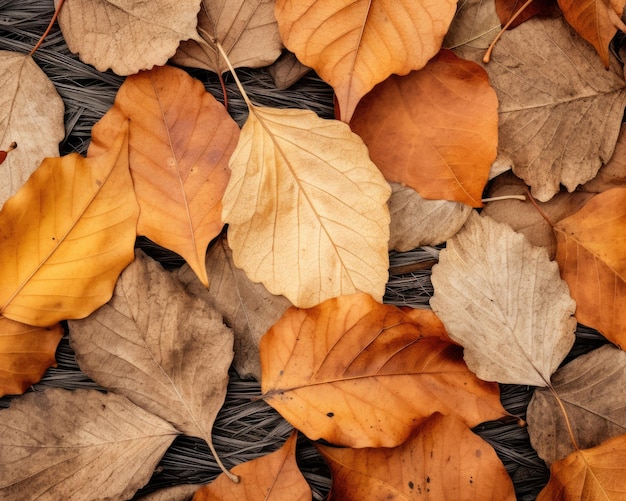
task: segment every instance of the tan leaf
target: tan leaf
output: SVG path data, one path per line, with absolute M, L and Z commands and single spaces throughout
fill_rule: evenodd
M 463 0 L 458 6 L 456 13 L 451 23 L 448 31 L 444 39 L 443 47 L 453 49 L 465 45 L 483 50 L 487 49 L 502 27 L 495 8 L 495 2 L 491 1 L 477 0 Z
M 218 40 L 224 48 L 233 67 L 247 67 L 254 68 L 266 66 L 274 62 L 280 55 L 283 47 L 274 13 L 275 0 L 203 0 L 198 18 L 198 40 L 182 41 L 172 61 L 177 64 L 205 69 L 218 73 L 228 72 L 228 66 L 214 44 L 213 38 Z
M 376 85 L 393 73 L 403 75 L 423 67 L 429 59 L 439 51 L 442 41 L 455 12 L 457 0 L 439 0 L 435 2 L 407 0 L 308 0 L 297 2 L 278 0 L 276 4 L 276 16 L 282 38 L 287 48 L 296 54 L 302 63 L 315 69 L 320 76 L 334 88 L 338 100 L 342 120 L 348 123 L 359 100 Z
M 0 496 L 7 501 L 23 501 L 26 493 L 29 499 L 50 500 L 67 499 L 70 492 L 73 499 L 130 499 L 137 490 L 148 482 L 158 462 L 178 433 L 170 424 L 138 407 L 124 397 L 113 393 L 103 394 L 95 390 L 77 390 L 49 389 L 42 392 L 29 393 L 13 401 L 9 409 L 0 411 L 0 433 L 3 438 L 0 442 Z
M 141 208 L 137 231 L 158 244 L 179 254 L 189 263 L 204 284 L 208 284 L 205 267 L 205 254 L 209 242 L 220 233 L 223 226 L 221 218 L 221 199 L 229 179 L 228 160 L 236 145 L 239 129 L 222 105 L 206 91 L 202 83 L 181 70 L 173 67 L 160 67 L 128 77 L 118 92 L 114 106 L 94 127 L 88 155 L 95 155 L 110 145 L 119 128 L 126 120 L 130 120 L 130 166 L 136 194 Z
M 123 126 L 109 150 L 96 157 L 86 159 L 76 154 L 46 159 L 14 197 L 8 200 L 0 213 L 0 240 L 4 243 L 0 247 L 0 314 L 13 320 L 36 326 L 50 326 L 64 319 L 82 318 L 109 300 L 118 276 L 125 266 L 133 260 L 138 208 L 128 167 L 128 128 Z
M 191 501 L 195 493 L 203 484 L 181 484 L 173 486 L 159 489 L 143 496 L 132 498 L 142 501 Z
M 292 52 L 285 51 L 272 65 L 268 67 L 268 71 L 277 89 L 282 90 L 289 88 L 304 76 L 311 71 L 311 68 L 302 64 Z
M 196 23 L 201 0 L 179 0 L 175 2 L 168 0 L 155 0 L 148 2 L 121 2 L 117 0 L 65 0 L 59 15 L 58 22 L 70 51 L 78 54 L 83 62 L 90 64 L 100 71 L 111 69 L 119 75 L 130 75 L 165 63 L 175 53 L 180 41 L 196 37 Z M 59 0 L 54 1 L 58 6 Z
M 229 224 L 228 239 L 236 266 L 243 268 L 253 282 L 262 282 L 272 294 L 285 295 L 295 306 L 306 307 L 318 304 L 328 298 L 362 291 L 382 300 L 388 276 L 389 213 L 386 203 L 391 189 L 370 159 L 366 147 L 347 125 L 335 120 L 323 120 L 311 111 L 262 108 L 254 106 L 242 130 L 238 146 L 231 159 L 232 176 L 223 198 L 223 221 Z
M 626 125 L 622 125 L 618 139 L 612 156 L 608 163 L 601 167 L 596 176 L 596 177 L 584 184 L 581 188 L 583 191 L 590 192 L 599 193 L 607 190 L 613 188 L 626 185 Z
M 432 308 L 442 321 L 451 338 L 463 345 L 465 362 L 483 380 L 505 383 L 541 386 L 548 385 L 552 374 L 569 351 L 575 339 L 576 322 L 573 316 L 575 304 L 564 281 L 560 278 L 557 264 L 549 260 L 546 249 L 531 246 L 522 234 L 514 232 L 507 224 L 497 223 L 487 216 L 472 214 L 465 226 L 447 243 L 447 247 L 440 252 L 439 263 L 433 267 L 432 280 L 435 292 L 430 302 Z
M 64 119 L 64 105 L 53 84 L 33 60 L 32 57 L 10 51 L 0 51 L 0 130 L 0 150 L 6 150 L 13 141 L 18 145 L 6 158 L 1 167 L 3 173 L 0 179 L 0 208 L 27 180 L 45 157 L 55 157 L 59 155 L 58 144 L 65 136 Z

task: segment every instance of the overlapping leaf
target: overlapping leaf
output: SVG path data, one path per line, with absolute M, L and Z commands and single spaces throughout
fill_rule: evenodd
M 500 30 L 500 24 L 495 7 L 495 2 L 479 0 L 465 0 L 459 3 L 458 8 L 443 42 L 443 47 L 451 49 L 464 45 L 468 45 L 474 47 L 484 49 L 488 47 Z
M 562 15 L 556 0 L 534 0 L 528 5 L 523 5 L 526 3 L 519 0 L 495 0 L 496 11 L 503 26 L 524 6 L 524 9 L 511 24 L 509 29 L 514 28 L 531 18 L 536 16 L 551 17 L 556 17 Z
M 610 161 L 599 170 L 596 177 L 586 183 L 582 186 L 582 190 L 588 192 L 599 193 L 615 187 L 626 186 L 626 125 L 622 125 L 616 146 Z

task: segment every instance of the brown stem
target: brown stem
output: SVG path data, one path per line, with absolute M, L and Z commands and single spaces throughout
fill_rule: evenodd
M 218 78 L 221 85 L 222 90 L 223 94 L 223 104 L 227 112 L 228 110 L 228 100 L 227 91 L 224 79 L 222 73 L 218 72 Z
M 527 0 L 524 4 L 519 10 L 515 12 L 498 34 L 492 42 L 488 48 L 483 58 L 483 61 L 486 65 L 490 60 L 491 54 L 495 45 L 500 38 L 503 34 L 524 10 L 530 5 L 533 0 Z
M 58 3 L 51 20 L 46 30 L 37 43 L 30 52 L 28 56 L 32 56 L 34 53 L 41 45 L 51 30 L 58 16 L 64 2 L 64 0 L 58 0 Z
M 549 218 L 545 212 L 541 209 L 528 188 L 526 188 L 527 194 L 528 199 L 529 199 L 535 208 L 546 222 L 550 225 L 551 228 L 554 228 L 554 224 Z

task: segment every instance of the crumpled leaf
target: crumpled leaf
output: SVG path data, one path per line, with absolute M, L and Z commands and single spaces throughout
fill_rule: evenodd
M 218 73 L 225 73 L 229 68 L 212 40 L 213 37 L 220 42 L 228 56 L 229 61 L 234 68 L 241 67 L 256 68 L 266 66 L 274 62 L 280 55 L 283 47 L 274 13 L 275 0 L 202 0 L 198 21 L 198 40 L 182 41 L 172 61 L 177 64 L 205 69 Z
M 434 294 L 430 301 L 431 307 L 443 322 L 451 338 L 463 345 L 465 360 L 469 368 L 484 380 L 523 385 L 547 386 L 553 373 L 568 353 L 575 340 L 576 321 L 573 316 L 575 306 L 565 282 L 560 278 L 557 264 L 549 260 L 546 249 L 532 246 L 522 235 L 513 231 L 508 225 L 496 222 L 487 216 L 472 214 L 463 228 L 447 243 L 447 247 L 440 252 L 438 264 L 433 267 L 432 278 Z
M 512 481 L 491 445 L 473 433 L 456 415 L 444 416 L 436 412 L 403 444 L 395 448 L 371 448 L 359 449 L 337 448 L 316 444 L 317 448 L 329 464 L 332 474 L 333 481 L 329 499 L 348 501 L 395 499 L 453 500 L 464 501 L 512 501 L 516 499 Z
M 529 5 L 525 6 L 523 10 L 510 25 L 509 29 L 513 29 L 531 18 L 536 16 L 547 17 L 557 17 L 561 15 L 561 11 L 556 0 L 534 0 Z M 525 3 L 519 0 L 495 0 L 496 11 L 503 27 L 509 21 L 514 14 L 518 12 Z
M 5 158 L 1 168 L 3 173 L 0 177 L 0 208 L 27 180 L 45 157 L 57 157 L 59 153 L 58 144 L 65 136 L 64 119 L 64 105 L 53 84 L 30 56 L 10 51 L 0 51 L 0 130 L 0 149 L 6 151 L 14 141 L 18 146 Z
M 235 483 L 222 473 L 213 482 L 200 488 L 196 493 L 193 499 L 195 501 L 217 501 L 222 500 L 255 501 L 260 499 L 269 500 L 310 501 L 312 497 L 311 489 L 300 471 L 296 462 L 296 453 L 297 431 L 294 430 L 281 448 L 272 453 L 238 465 L 230 471 L 239 476 L 241 482 Z
M 241 132 L 240 140 L 230 162 L 232 175 L 223 198 L 223 221 L 229 224 L 228 239 L 235 265 L 243 269 L 253 282 L 262 282 L 271 293 L 286 296 L 295 306 L 311 307 L 329 298 L 361 291 L 382 300 L 388 276 L 389 211 L 386 204 L 391 189 L 369 157 L 367 148 L 345 123 L 334 120 L 324 120 L 309 110 L 262 108 L 253 106 Z
M 72 390 L 56 389 L 30 393 L 12 401 L 10 409 L 0 411 L 0 468 L 3 472 L 0 478 L 0 496 L 7 501 L 23 501 L 26 492 L 30 499 L 53 500 L 66 499 L 70 492 L 73 499 L 130 499 L 137 490 L 148 482 L 158 462 L 178 433 L 170 424 L 135 405 L 126 398 L 114 393 L 103 394 L 95 390 Z
M 405 441 L 413 431 L 434 412 L 458 415 L 471 427 L 484 421 L 498 419 L 507 415 L 500 403 L 498 385 L 478 380 L 462 361 L 462 349 L 440 338 L 438 329 L 433 337 L 398 308 L 378 303 L 365 293 L 331 299 L 310 309 L 290 308 L 261 340 L 262 390 L 264 400 L 279 411 L 286 420 L 313 440 L 321 438 L 335 444 L 353 447 L 394 447 Z
M 596 177 L 584 184 L 580 189 L 587 192 L 599 193 L 615 187 L 626 186 L 626 125 L 622 125 L 618 139 L 612 156 L 608 163 L 601 167 L 596 176 Z
M 334 88 L 338 100 L 341 119 L 348 123 L 359 100 L 376 85 L 393 73 L 403 75 L 423 67 L 440 49 L 442 41 L 455 12 L 457 0 L 439 0 L 434 2 L 407 0 L 308 0 L 297 2 L 278 0 L 276 4 L 276 16 L 282 38 L 287 48 L 294 53 L 302 63 L 315 69 L 320 76 Z
M 621 65 L 613 58 L 608 72 L 604 69 L 593 48 L 576 34 L 562 18 L 550 19 L 533 18 L 503 36 L 494 49 L 491 63 L 485 67 L 499 100 L 499 154 L 508 155 L 513 161 L 513 172 L 531 186 L 533 196 L 540 201 L 546 201 L 559 191 L 561 183 L 570 191 L 594 177 L 601 165 L 610 159 L 618 136 L 626 103 L 626 86 Z M 485 51 L 464 46 L 454 50 L 459 56 L 479 63 Z
M 402 183 L 414 188 L 423 198 L 452 200 L 481 208 L 481 196 L 488 178 L 491 165 L 496 158 L 498 139 L 498 102 L 485 71 L 475 63 L 461 60 L 448 50 L 442 50 L 422 69 L 401 77 L 392 76 L 374 88 L 359 104 L 350 123 L 351 129 L 359 135 L 367 146 L 373 161 L 389 181 Z
M 37 326 L 50 326 L 64 319 L 84 317 L 109 300 L 120 272 L 133 260 L 138 208 L 128 167 L 128 128 L 123 126 L 110 149 L 95 157 L 86 159 L 76 154 L 46 159 L 14 197 L 8 200 L 0 213 L 0 239 L 3 243 L 0 247 L 0 314 L 15 321 Z
M 221 218 L 221 199 L 229 179 L 228 160 L 237 143 L 239 128 L 223 107 L 204 87 L 202 83 L 181 70 L 173 67 L 160 67 L 128 78 L 119 89 L 114 105 L 94 127 L 88 155 L 92 156 L 109 147 L 119 128 L 126 120 L 130 120 L 130 167 L 136 194 L 141 208 L 137 231 L 158 244 L 179 254 L 189 263 L 204 284 L 208 285 L 205 267 L 205 254 L 209 242 L 220 233 L 223 226 Z
M 462 45 L 466 45 L 482 49 L 487 49 L 500 30 L 501 26 L 495 8 L 495 3 L 492 1 L 476 0 L 463 0 L 458 6 L 456 13 L 451 23 L 443 43 L 443 48 L 453 49 Z
M 52 366 L 56 367 L 55 353 L 57 346 L 63 335 L 63 330 L 59 323 L 51 327 L 34 327 L 0 317 L 0 397 L 9 394 L 21 394 L 33 384 L 39 382 L 48 368 Z
M 100 71 L 111 69 L 119 75 L 130 75 L 165 63 L 175 53 L 180 41 L 196 37 L 196 23 L 201 0 L 179 0 L 175 2 L 168 0 L 153 0 L 149 2 L 126 2 L 118 0 L 65 0 L 57 20 L 70 51 L 77 53 L 82 61 L 93 66 Z M 60 0 L 55 0 L 56 7 Z

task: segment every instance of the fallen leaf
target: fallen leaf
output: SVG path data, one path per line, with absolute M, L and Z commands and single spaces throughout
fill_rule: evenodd
M 132 498 L 144 501 L 191 501 L 195 493 L 203 484 L 181 484 L 170 487 L 162 488 L 143 496 Z
M 13 196 L 46 157 L 57 157 L 59 153 L 58 144 L 65 137 L 64 118 L 64 105 L 53 84 L 30 56 L 10 51 L 0 51 L 0 87 L 3 91 L 0 95 L 0 149 L 6 151 L 14 141 L 18 146 L 6 158 L 2 165 L 3 174 L 0 180 L 0 209 L 9 197 Z
M 451 338 L 464 346 L 464 358 L 469 368 L 482 379 L 504 383 L 541 386 L 548 385 L 552 374 L 568 353 L 575 340 L 576 321 L 573 316 L 575 306 L 566 284 L 559 276 L 558 265 L 549 260 L 546 249 L 533 246 L 520 234 L 513 231 L 508 225 L 496 222 L 487 216 L 482 217 L 475 213 L 440 253 L 438 264 L 434 266 L 431 277 L 434 291 L 430 304 L 433 310 L 442 321 Z
M 456 13 L 451 23 L 443 42 L 443 48 L 453 49 L 460 46 L 465 45 L 482 49 L 487 49 L 500 30 L 500 23 L 495 8 L 495 3 L 491 1 L 477 0 L 464 0 L 458 5 Z
M 389 249 L 403 252 L 425 245 L 439 245 L 453 236 L 463 225 L 473 210 L 467 205 L 457 202 L 442 200 L 427 200 L 423 198 L 413 189 L 396 183 L 391 183 L 392 193 L 388 203 L 391 218 L 390 231 Z
M 309 486 L 298 467 L 295 454 L 296 450 L 297 433 L 295 429 L 281 448 L 272 453 L 241 464 L 232 469 L 232 473 L 239 475 L 240 483 L 235 483 L 223 474 L 217 477 L 214 481 L 198 490 L 192 500 L 196 501 L 215 501 L 224 500 L 255 501 L 261 499 L 267 500 L 306 501 L 312 500 L 312 493 Z
M 266 66 L 274 62 L 280 55 L 283 47 L 274 13 L 275 0 L 202 0 L 197 26 L 198 33 L 197 40 L 182 41 L 172 60 L 175 64 L 205 69 L 221 74 L 229 70 L 228 66 L 216 47 L 213 39 L 218 40 L 224 49 L 232 66 L 256 68 Z
M 515 501 L 516 497 L 511 479 L 494 450 L 488 443 L 475 434 L 456 416 L 444 416 L 436 412 L 403 444 L 395 448 L 370 448 L 358 449 L 336 448 L 315 444 L 317 448 L 329 464 L 333 481 L 328 500 L 357 501 L 368 499 L 421 499 L 434 501 L 445 500 Z
M 595 177 L 580 187 L 581 191 L 599 193 L 615 187 L 626 186 L 626 125 L 622 125 L 618 139 L 612 156 L 608 163 L 602 166 Z
M 221 199 L 229 179 L 228 160 L 237 143 L 239 128 L 219 102 L 206 91 L 202 83 L 181 70 L 173 67 L 159 67 L 127 78 L 119 90 L 114 105 L 94 127 L 88 155 L 96 155 L 108 147 L 124 122 L 130 119 L 130 167 L 136 194 L 141 208 L 137 231 L 156 243 L 181 255 L 191 266 L 204 284 L 208 285 L 205 267 L 205 254 L 209 242 L 220 233 L 223 226 L 221 218 Z
M 289 88 L 304 76 L 311 71 L 311 68 L 302 64 L 292 52 L 285 51 L 273 64 L 268 67 L 268 71 L 274 83 L 275 87 L 279 90 L 283 90 Z
M 55 353 L 57 346 L 63 335 L 63 330 L 59 323 L 51 327 L 34 327 L 0 317 L 0 397 L 9 394 L 21 394 L 33 384 L 39 382 L 48 368 L 52 366 L 56 367 Z
M 393 73 L 402 75 L 421 68 L 439 51 L 444 36 L 455 13 L 457 0 L 440 0 L 435 2 L 404 0 L 400 1 L 394 0 L 309 0 L 298 2 L 278 0 L 276 4 L 276 16 L 282 38 L 287 48 L 294 53 L 302 63 L 313 68 L 328 83 L 334 88 L 339 104 L 342 120 L 349 123 L 358 101 L 375 86 Z
M 148 482 L 158 462 L 178 433 L 170 424 L 138 407 L 124 397 L 113 393 L 103 394 L 95 390 L 79 390 L 49 389 L 42 392 L 29 393 L 13 401 L 10 408 L 0 411 L 0 433 L 3 438 L 0 444 L 0 495 L 6 501 L 23 501 L 26 492 L 29 499 L 53 500 L 64 499 L 71 493 L 72 499 L 130 499 L 137 490 Z
M 622 435 L 609 440 L 597 447 L 586 450 L 581 450 L 574 452 L 564 459 L 552 465 L 549 484 L 538 494 L 537 501 L 556 501 L 583 500 L 587 501 L 620 500 L 626 498 L 626 475 L 622 474 L 626 461 L 626 436 Z
M 334 120 L 325 120 L 308 110 L 262 108 L 253 106 L 243 127 L 237 148 L 231 158 L 232 175 L 223 198 L 223 221 L 229 224 L 228 239 L 235 265 L 243 269 L 253 282 L 262 282 L 271 293 L 286 296 L 295 306 L 312 307 L 328 298 L 362 291 L 382 300 L 388 276 L 389 211 L 386 205 L 391 189 L 369 157 L 367 148 L 345 123 Z
M 180 0 L 173 2 L 166 0 L 156 0 L 149 2 L 120 2 L 116 0 L 65 0 L 59 15 L 58 22 L 69 50 L 79 55 L 81 60 L 102 72 L 111 69 L 119 75 L 128 75 L 160 65 L 164 65 L 175 52 L 180 42 L 197 36 L 196 31 L 197 16 L 201 0 Z M 55 0 L 57 8 L 60 0 Z
M 86 159 L 76 154 L 46 159 L 14 197 L 8 200 L 0 213 L 0 276 L 0 314 L 15 321 L 37 326 L 49 326 L 65 319 L 84 317 L 109 300 L 120 272 L 133 260 L 138 208 L 128 167 L 128 128 L 123 126 L 109 150 L 96 157 Z
M 350 125 L 368 147 L 371 158 L 389 181 L 402 183 L 414 188 L 423 198 L 453 200 L 477 207 L 482 206 L 481 196 L 489 175 L 490 166 L 496 158 L 498 139 L 498 102 L 485 71 L 475 63 L 461 60 L 450 51 L 443 50 L 422 69 L 401 77 L 393 75 L 377 86 L 361 100 L 354 113 Z
M 498 385 L 478 380 L 462 362 L 462 348 L 420 329 L 416 323 L 397 307 L 378 303 L 365 293 L 331 299 L 310 309 L 290 308 L 261 340 L 262 387 L 263 399 L 277 410 L 290 423 L 314 441 L 321 438 L 334 444 L 355 447 L 393 447 L 400 444 L 434 412 L 459 415 L 469 426 L 504 417 L 506 413 L 500 404 Z
M 578 322 L 598 330 L 609 340 L 621 347 L 626 347 L 626 311 L 621 307 L 626 296 L 626 261 L 624 257 L 624 247 L 626 243 L 626 187 L 610 189 L 594 197 L 580 210 L 573 215 L 559 222 L 554 228 L 557 240 L 557 252 L 556 259 L 561 270 L 561 275 L 567 283 L 576 302 L 576 317 Z
M 531 18 L 536 16 L 547 17 L 556 17 L 561 16 L 561 11 L 556 0 L 534 0 L 526 7 L 525 2 L 521 0 L 495 0 L 496 11 L 503 27 L 523 6 L 524 9 L 511 24 L 509 29 L 513 29 Z
M 491 85 L 495 88 L 499 102 L 499 137 L 498 152 L 513 159 L 513 172 L 531 187 L 534 198 L 545 202 L 560 190 L 561 183 L 571 192 L 580 184 L 593 178 L 602 164 L 610 160 L 620 130 L 626 99 L 626 86 L 621 65 L 613 57 L 609 72 L 604 69 L 592 47 L 578 36 L 562 18 L 550 19 L 533 18 L 503 36 L 496 46 L 490 63 L 486 68 Z M 454 50 L 459 56 L 474 61 L 481 61 L 485 51 L 464 46 Z

